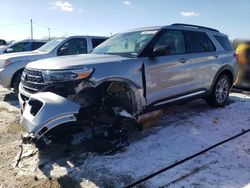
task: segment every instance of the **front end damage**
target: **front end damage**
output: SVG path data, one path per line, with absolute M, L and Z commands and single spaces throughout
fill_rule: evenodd
M 42 93 L 32 94 L 29 100 L 25 101 L 20 123 L 29 134 L 30 137 L 36 140 L 40 139 L 49 131 L 59 125 L 71 122 L 77 122 L 77 114 L 79 113 L 80 107 L 79 105 L 65 98 L 51 92 L 40 92 Z
M 131 106 L 125 97 L 124 92 L 128 94 L 128 88 L 124 88 L 125 85 L 114 83 L 106 83 L 101 86 L 96 88 L 92 87 L 87 87 L 73 97 L 66 98 L 51 92 L 42 92 L 30 95 L 29 100 L 25 101 L 22 108 L 21 125 L 28 133 L 24 140 L 30 142 L 42 141 L 44 146 L 44 144 L 48 145 L 52 142 L 47 133 L 50 133 L 52 129 L 62 127 L 61 125 L 67 124 L 67 128 L 73 128 L 73 125 L 87 127 L 91 129 L 91 138 L 96 140 L 89 142 L 92 148 L 93 146 L 93 142 L 106 143 L 105 148 L 110 148 L 101 153 L 108 153 L 124 146 L 128 145 L 127 138 L 127 122 L 130 121 L 129 125 L 136 129 L 137 122 L 135 116 L 131 114 L 132 109 L 135 104 L 131 102 Z M 88 150 L 92 151 L 90 147 Z M 105 92 L 99 92 L 105 90 Z M 125 124 L 126 128 L 123 127 Z

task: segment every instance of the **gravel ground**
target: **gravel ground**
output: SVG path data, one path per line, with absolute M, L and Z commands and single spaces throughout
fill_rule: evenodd
M 165 109 L 165 115 L 161 118 L 158 126 L 154 128 L 135 133 L 131 136 L 130 145 L 122 151 L 106 156 L 88 153 L 81 144 L 67 145 L 54 145 L 39 152 L 33 145 L 27 144 L 21 144 L 21 135 L 23 131 L 19 124 L 19 112 L 18 103 L 15 96 L 9 91 L 0 87 L 0 187 L 121 187 L 186 157 L 207 147 L 241 132 L 242 129 L 250 128 L 250 113 L 250 97 L 244 94 L 231 94 L 230 102 L 225 108 L 215 109 L 210 108 L 201 100 Z M 199 157 L 160 175 L 139 186 L 142 187 L 248 187 L 250 182 L 250 156 L 249 133 L 241 137 Z M 22 160 L 17 164 L 22 149 Z

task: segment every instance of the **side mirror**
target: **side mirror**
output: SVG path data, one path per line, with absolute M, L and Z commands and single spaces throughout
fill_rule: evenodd
M 6 53 L 12 53 L 13 51 L 13 49 L 11 48 L 7 48 L 6 51 Z
M 160 56 L 170 55 L 172 50 L 171 47 L 170 47 L 166 45 L 160 45 L 162 46 L 158 46 L 153 49 L 153 57 Z
M 66 55 L 68 51 L 68 48 L 61 48 L 57 51 L 59 52 L 57 53 L 59 56 Z

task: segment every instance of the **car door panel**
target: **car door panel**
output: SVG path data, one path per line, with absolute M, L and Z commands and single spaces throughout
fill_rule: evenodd
M 145 62 L 145 67 L 147 98 L 147 103 L 149 104 L 157 102 L 155 101 L 160 101 L 197 90 L 202 83 L 202 80 L 200 79 L 201 75 L 197 74 L 196 76 L 193 72 L 194 65 L 198 62 L 193 62 L 189 55 L 182 55 L 181 57 L 179 56 L 159 57 Z M 180 62 L 181 58 L 186 59 L 185 63 Z
M 166 100 L 183 95 L 183 96 L 195 93 L 199 94 L 205 92 L 210 89 L 211 84 L 214 72 L 216 72 L 217 68 L 217 62 L 220 58 L 216 56 L 215 48 L 213 44 L 205 33 L 201 32 L 189 32 L 183 31 L 183 35 L 185 38 L 185 53 L 178 53 L 184 51 L 177 48 L 182 48 L 180 44 L 183 40 L 180 33 L 173 35 L 168 35 L 174 39 L 172 41 L 168 39 L 166 43 L 173 43 L 171 47 L 174 49 L 173 52 L 178 54 L 173 54 L 151 58 L 145 60 L 146 89 L 146 96 L 148 105 L 153 104 L 157 104 L 157 102 Z M 175 30 L 171 30 L 172 33 L 181 31 Z
M 147 103 L 149 105 L 158 101 L 166 99 L 170 97 L 179 95 L 183 93 L 187 93 L 197 88 L 193 83 L 192 65 L 190 62 L 190 56 L 185 53 L 185 44 L 183 32 L 178 30 L 169 30 L 164 33 L 156 43 L 153 48 L 157 47 L 159 45 L 167 45 L 171 49 L 169 54 L 164 55 L 159 57 L 149 58 L 145 60 L 146 89 L 146 93 Z

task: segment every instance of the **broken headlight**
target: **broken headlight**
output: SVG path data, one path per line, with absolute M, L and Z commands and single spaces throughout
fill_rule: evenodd
M 65 82 L 77 80 L 87 78 L 93 73 L 94 69 L 82 68 L 84 69 L 77 69 L 67 70 L 59 71 L 61 70 L 50 71 L 52 70 L 43 71 L 43 76 L 45 83 L 61 82 Z

